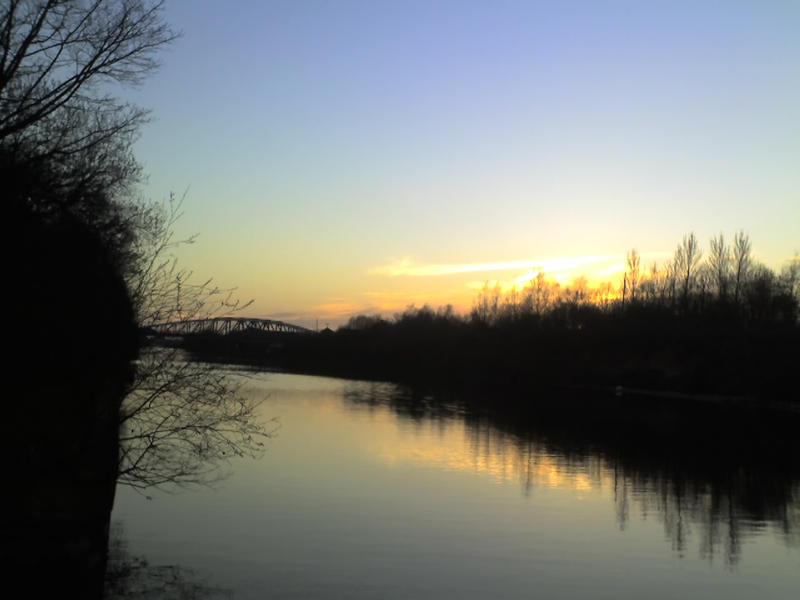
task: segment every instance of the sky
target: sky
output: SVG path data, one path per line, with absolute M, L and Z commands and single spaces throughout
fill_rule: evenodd
M 123 97 L 152 110 L 152 121 L 143 129 L 134 150 L 147 175 L 141 195 L 160 202 L 172 192 L 185 199 L 177 236 L 198 235 L 196 243 L 176 250 L 181 266 L 253 303 L 241 314 L 313 326 L 338 325 L 354 314 L 393 314 L 410 305 L 453 306 L 467 312 L 484 282 L 519 283 L 541 271 L 565 284 L 581 274 L 592 283 L 620 281 L 626 252 L 636 247 L 644 265 L 668 259 L 684 235 L 693 231 L 706 249 L 711 236 L 746 231 L 759 261 L 778 270 L 800 247 L 800 2 L 738 1 L 447 2 L 443 1 L 243 1 L 167 0 L 164 19 L 183 35 L 161 54 L 162 68 L 137 89 L 122 91 Z

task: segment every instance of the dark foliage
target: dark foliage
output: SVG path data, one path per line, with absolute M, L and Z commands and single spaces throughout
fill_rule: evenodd
M 714 310 L 698 314 L 677 314 L 664 308 L 635 305 L 606 314 L 593 306 L 560 305 L 542 317 L 531 315 L 516 320 L 491 323 L 439 318 L 427 309 L 407 313 L 394 322 L 380 320 L 363 327 L 346 327 L 331 335 L 291 339 L 280 357 L 289 368 L 310 368 L 330 373 L 405 382 L 470 387 L 477 385 L 500 385 L 519 388 L 573 385 L 616 386 L 701 393 L 774 397 L 796 388 L 793 364 L 797 361 L 800 336 L 797 324 L 782 322 L 750 323 L 728 318 Z
M 2 202 L 15 218 L 26 212 L 28 218 L 39 218 L 43 223 L 56 224 L 63 228 L 67 222 L 84 229 L 83 233 L 94 237 L 100 250 L 100 258 L 112 264 L 120 274 L 124 274 L 134 259 L 132 252 L 135 233 L 132 206 L 113 200 L 109 192 L 102 190 L 80 190 L 64 186 L 56 166 L 47 161 L 21 159 L 12 152 L 0 145 L 0 174 Z
M 119 266 L 131 260 L 130 252 L 134 234 L 127 196 L 139 180 L 140 168 L 132 153 L 132 146 L 141 125 L 146 121 L 148 111 L 120 101 L 110 93 L 114 85 L 137 85 L 158 65 L 154 55 L 176 36 L 161 20 L 161 3 L 138 0 L 9 0 L 0 6 L 0 170 L 4 199 L 22 199 L 47 219 L 71 218 L 82 222 L 102 238 Z
M 571 386 L 613 387 L 788 400 L 796 400 L 795 366 L 800 358 L 799 294 L 800 264 L 796 258 L 778 275 L 752 262 L 747 237 L 737 234 L 738 254 L 727 251 L 721 235 L 716 241 L 717 262 L 702 263 L 694 236 L 685 237 L 670 268 L 640 273 L 638 255 L 631 252 L 622 289 L 617 299 L 592 294 L 584 285 L 563 289 L 539 275 L 524 291 L 504 300 L 497 290 L 484 289 L 469 317 L 455 315 L 451 309 L 411 308 L 391 319 L 375 316 L 357 316 L 333 334 L 313 336 L 289 336 L 279 341 L 262 337 L 187 339 L 185 345 L 204 358 L 260 363 L 268 362 L 292 370 L 385 380 L 443 388 L 503 387 L 524 390 Z
M 133 375 L 132 362 L 138 351 L 138 335 L 126 287 L 101 237 L 68 214 L 46 219 L 25 204 L 10 201 L 5 205 L 14 234 L 5 236 L 6 256 L 21 257 L 7 262 L 6 275 L 9 322 L 6 329 L 9 401 L 2 422 L 0 441 L 13 491 L 7 495 L 3 515 L 2 562 L 15 570 L 14 580 L 27 586 L 37 582 L 30 595 L 65 594 L 72 597 L 99 597 L 105 561 L 108 521 L 113 501 L 117 470 L 119 407 Z M 49 578 L 40 581 L 45 570 Z
M 6 339 L 10 351 L 11 398 L 2 433 L 3 455 L 9 459 L 14 491 L 4 513 L 2 559 L 13 575 L 6 586 L 26 596 L 91 598 L 101 596 L 109 522 L 118 468 L 120 404 L 133 378 L 132 362 L 139 353 L 135 314 L 125 279 L 136 260 L 134 208 L 125 200 L 140 173 L 130 149 L 147 112 L 121 102 L 109 93 L 113 84 L 135 84 L 156 66 L 154 53 L 175 36 L 161 21 L 161 4 L 139 0 L 8 0 L 0 4 L 0 201 L 6 214 L 4 235 L 9 324 Z

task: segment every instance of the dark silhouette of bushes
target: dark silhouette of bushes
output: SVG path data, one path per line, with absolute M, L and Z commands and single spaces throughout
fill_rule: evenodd
M 0 63 L 0 200 L 5 211 L 6 344 L 9 351 L 10 394 L 0 436 L 11 482 L 3 517 L 1 559 L 8 573 L 7 587 L 26 597 L 101 598 L 109 522 L 118 469 L 120 404 L 133 376 L 132 362 L 139 349 L 133 306 L 125 281 L 138 259 L 136 205 L 130 195 L 142 172 L 131 151 L 147 112 L 113 96 L 113 84 L 136 84 L 157 67 L 156 52 L 176 36 L 162 21 L 162 3 L 143 0 L 83 2 L 40 2 L 24 0 L 0 4 L 2 59 Z
M 587 289 L 584 283 L 564 289 L 540 275 L 525 289 L 505 298 L 495 289 L 484 288 L 470 316 L 457 316 L 451 309 L 411 308 L 391 319 L 360 315 L 331 335 L 288 339 L 282 351 L 273 354 L 286 368 L 438 386 L 497 385 L 528 389 L 549 386 L 616 386 L 695 393 L 790 398 L 787 392 L 796 389 L 794 372 L 800 346 L 799 310 L 800 262 L 795 257 L 779 276 L 751 259 L 748 238 L 742 233 L 736 235 L 736 252 L 727 248 L 722 236 L 712 241 L 716 259 L 701 263 L 702 254 L 693 235 L 684 237 L 673 263 L 644 272 L 631 252 L 622 286 L 615 298 Z
M 116 265 L 114 254 L 99 233 L 67 212 L 42 214 L 17 198 L 6 196 L 7 227 L 8 260 L 5 279 L 9 288 L 6 336 L 9 393 L 0 434 L 11 490 L 7 495 L 3 515 L 2 562 L 13 571 L 14 580 L 48 596 L 57 589 L 69 597 L 93 598 L 101 596 L 110 515 L 117 478 L 119 407 L 133 375 L 132 363 L 138 351 L 138 336 L 126 287 Z
M 735 237 L 737 252 L 728 249 L 722 236 L 712 241 L 713 252 L 709 261 L 701 262 L 702 253 L 692 235 L 684 237 L 671 264 L 644 271 L 632 250 L 621 288 L 615 290 L 608 284 L 592 291 L 583 280 L 565 289 L 540 274 L 526 288 L 504 297 L 497 289 L 483 288 L 470 315 L 458 315 L 450 308 L 410 307 L 392 318 L 358 314 L 336 332 L 307 336 L 282 336 L 249 335 L 188 338 L 183 343 L 200 358 L 275 365 L 290 370 L 399 382 L 438 388 L 469 388 L 485 386 L 527 391 L 566 386 L 605 387 L 792 400 L 800 339 L 800 259 L 794 258 L 779 275 L 751 260 L 748 237 L 740 233 Z

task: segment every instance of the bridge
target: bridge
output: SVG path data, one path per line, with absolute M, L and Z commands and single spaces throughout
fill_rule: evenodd
M 303 334 L 315 333 L 312 330 L 296 325 L 274 320 L 252 318 L 230 317 L 215 317 L 217 318 L 196 319 L 166 322 L 154 325 L 150 328 L 160 335 L 218 334 L 224 335 L 232 333 L 257 331 L 262 332 Z

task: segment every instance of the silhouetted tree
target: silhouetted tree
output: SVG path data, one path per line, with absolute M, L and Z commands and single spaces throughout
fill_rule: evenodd
M 731 251 L 726 244 L 723 234 L 721 232 L 719 236 L 710 240 L 710 250 L 708 262 L 718 300 L 724 301 L 727 297 L 731 273 L 732 258 Z
M 778 282 L 781 295 L 781 304 L 785 319 L 790 322 L 797 322 L 800 317 L 800 255 L 796 255 L 783 266 Z
M 474 320 L 483 323 L 492 323 L 498 318 L 500 310 L 500 304 L 501 290 L 498 283 L 491 287 L 487 281 L 477 297 L 471 314 Z
M 740 302 L 741 296 L 752 266 L 751 249 L 749 238 L 742 230 L 735 234 L 733 249 L 733 266 L 734 288 L 734 300 L 737 304 Z
M 641 296 L 644 301 L 651 304 L 656 302 L 660 297 L 663 302 L 663 296 L 662 273 L 656 261 L 651 265 L 649 274 L 643 276 L 639 286 L 641 289 Z
M 688 235 L 684 236 L 683 240 L 676 250 L 674 258 L 675 271 L 676 277 L 680 278 L 682 290 L 682 303 L 685 310 L 688 307 L 689 295 L 694 285 L 697 275 L 698 269 L 702 255 L 701 249 L 693 232 Z
M 140 169 L 131 152 L 131 145 L 147 114 L 145 110 L 120 101 L 110 94 L 110 84 L 136 85 L 157 67 L 156 52 L 176 36 L 161 19 L 162 3 L 142 0 L 7 0 L 0 9 L 0 145 L 19 163 L 28 163 L 33 170 L 48 164 L 56 176 L 50 184 L 58 187 L 58 194 L 31 196 L 30 200 L 48 211 L 56 201 L 90 223 L 113 212 L 113 202 L 136 181 Z
M 623 304 L 628 297 L 631 301 L 635 301 L 636 297 L 637 288 L 639 281 L 640 256 L 636 249 L 632 249 L 628 254 L 626 258 L 627 265 L 627 269 L 624 276 L 623 287 Z
M 502 313 L 505 318 L 513 321 L 518 320 L 522 313 L 522 309 L 521 294 L 514 285 L 505 295 L 502 306 Z
M 358 316 L 351 317 L 345 327 L 347 329 L 358 331 L 359 330 L 364 330 L 381 325 L 388 324 L 382 317 L 378 316 L 356 315 Z
M 794 297 L 800 303 L 800 254 L 795 254 L 795 256 L 786 263 L 782 269 L 781 276 L 781 281 L 785 288 L 786 292 Z
M 142 0 L 11 0 L 0 7 L 0 169 L 32 175 L 2 179 L 8 196 L 14 196 L 48 219 L 61 219 L 63 215 L 79 220 L 97 232 L 127 283 L 139 327 L 147 327 L 159 322 L 217 314 L 235 309 L 229 295 L 207 283 L 194 284 L 189 273 L 179 268 L 170 254 L 175 245 L 171 231 L 179 212 L 176 205 L 141 204 L 131 201 L 132 186 L 139 180 L 140 168 L 131 151 L 137 132 L 148 116 L 146 110 L 121 101 L 111 94 L 113 84 L 137 85 L 158 66 L 157 52 L 177 36 L 162 20 L 163 2 Z M 207 481 L 219 460 L 237 454 L 257 452 L 265 429 L 254 420 L 255 403 L 236 394 L 237 384 L 210 367 L 179 360 L 174 349 L 145 353 L 139 362 L 136 377 L 122 410 L 122 442 L 120 481 L 138 487 L 163 484 Z
M 93 597 L 76 579 L 89 571 L 102 574 L 104 544 L 118 464 L 118 410 L 138 347 L 129 297 L 121 276 L 133 263 L 132 207 L 126 198 L 140 171 L 130 149 L 146 112 L 119 101 L 111 94 L 112 84 L 136 84 L 156 66 L 155 53 L 175 36 L 161 20 L 161 4 L 135 0 L 4 0 L 0 5 L 0 188 L 11 234 L 23 239 L 10 255 L 15 266 L 11 286 L 37 316 L 29 319 L 15 309 L 10 313 L 28 325 L 26 348 L 17 350 L 30 375 L 18 369 L 15 375 L 32 388 L 15 398 L 17 429 L 31 432 L 10 461 L 35 482 L 21 494 L 38 520 L 25 530 L 26 550 L 14 549 L 14 564 L 24 564 L 33 545 L 52 558 L 35 564 L 37 578 L 46 567 L 51 586 L 60 586 L 59 593 L 69 597 Z M 39 594 L 53 595 L 45 586 Z M 47 490 L 36 477 L 53 487 Z
M 610 282 L 603 282 L 594 289 L 591 301 L 604 310 L 608 310 L 612 304 L 615 293 L 613 284 Z
M 117 473 L 119 408 L 133 374 L 133 363 L 138 352 L 138 335 L 127 290 L 108 248 L 97 232 L 68 213 L 41 214 L 13 190 L 36 190 L 36 181 L 26 181 L 35 174 L 23 168 L 13 171 L 6 162 L 0 170 L 0 182 L 14 184 L 0 190 L 7 230 L 2 238 L 7 259 L 3 280 L 12 293 L 7 296 L 8 321 L 4 331 L 4 342 L 11 351 L 5 361 L 9 376 L 5 386 L 8 399 L 0 431 L 0 454 L 6 458 L 6 474 L 16 490 L 4 500 L 0 554 L 9 585 L 26 595 L 86 598 L 101 597 L 108 524 L 112 507 Z M 44 581 L 38 581 L 45 566 L 48 574 Z
M 120 440 L 121 448 L 119 482 L 138 488 L 155 486 L 204 484 L 211 483 L 222 475 L 221 467 L 235 456 L 258 456 L 270 432 L 255 412 L 261 400 L 243 395 L 239 381 L 215 366 L 185 359 L 178 348 L 171 347 L 148 348 L 140 357 L 135 379 L 122 407 Z M 194 239 L 174 240 L 174 225 L 181 215 L 181 203 L 172 197 L 168 204 L 142 206 L 137 220 L 136 252 L 137 260 L 131 271 L 129 285 L 139 326 L 145 330 L 161 323 L 225 315 L 245 307 L 232 298 L 232 290 L 221 290 L 207 281 L 194 284 L 191 272 L 179 268 L 173 252 L 177 247 Z
M 531 280 L 528 287 L 527 292 L 530 296 L 530 302 L 534 314 L 541 315 L 550 308 L 558 291 L 556 285 L 547 280 L 544 272 L 539 271 L 536 277 Z

